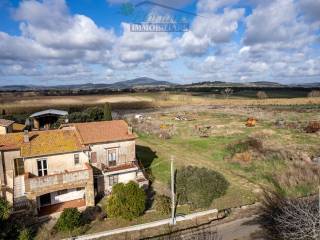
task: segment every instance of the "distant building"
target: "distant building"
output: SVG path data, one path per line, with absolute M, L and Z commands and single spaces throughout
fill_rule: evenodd
M 32 128 L 36 130 L 50 129 L 52 126 L 52 125 L 56 123 L 60 117 L 67 116 L 69 112 L 60 110 L 53 109 L 49 109 L 47 110 L 46 110 L 34 113 L 31 115 L 30 116 Z
M 0 134 L 5 134 L 14 132 L 13 131 L 13 127 L 14 121 L 4 119 L 0 119 Z

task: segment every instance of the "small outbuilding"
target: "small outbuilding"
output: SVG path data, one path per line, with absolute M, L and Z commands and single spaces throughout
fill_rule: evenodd
M 45 129 L 49 129 L 57 122 L 60 117 L 65 117 L 69 114 L 68 113 L 67 111 L 53 109 L 49 109 L 47 110 L 46 110 L 34 113 L 28 118 L 32 121 L 30 121 L 30 124 L 32 124 L 32 128 L 38 130 Z
M 0 119 L 0 134 L 4 135 L 2 134 L 12 133 L 13 131 L 13 127 L 14 121 L 9 120 L 5 119 Z

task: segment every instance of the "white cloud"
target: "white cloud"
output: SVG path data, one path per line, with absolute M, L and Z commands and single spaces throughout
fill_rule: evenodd
M 196 37 L 192 31 L 187 31 L 189 32 L 184 33 L 182 37 L 178 41 L 178 45 L 182 48 L 183 54 L 188 55 L 201 55 L 207 52 L 210 42 L 207 36 L 205 36 L 201 38 Z
M 225 8 L 222 14 L 209 13 L 203 16 L 196 17 L 192 25 L 192 30 L 197 38 L 208 38 L 211 42 L 218 43 L 226 42 L 230 41 L 232 34 L 236 32 L 238 27 L 238 22 L 244 15 L 244 9 L 229 9 Z

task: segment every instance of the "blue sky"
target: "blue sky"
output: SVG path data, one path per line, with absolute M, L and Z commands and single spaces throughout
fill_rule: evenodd
M 91 83 L 109 83 L 144 76 L 180 83 L 187 83 L 203 81 L 230 81 L 234 82 L 271 81 L 287 83 L 320 82 L 320 0 L 201 0 L 197 1 L 185 0 L 154 0 L 153 4 L 146 4 L 141 7 L 134 7 L 143 1 L 105 0 L 1 0 L 0 5 L 0 85 L 25 84 L 43 85 Z M 188 32 L 133 32 L 130 28 L 131 24 L 136 21 L 148 21 L 148 17 L 157 18 L 157 22 L 163 22 L 165 18 L 178 22 L 184 19 L 190 27 Z M 123 13 L 124 6 L 133 6 L 133 12 L 126 17 Z M 158 5 L 167 6 L 178 10 L 169 10 Z M 183 11 L 192 13 L 196 15 L 183 13 Z M 137 20 L 136 15 L 140 16 Z

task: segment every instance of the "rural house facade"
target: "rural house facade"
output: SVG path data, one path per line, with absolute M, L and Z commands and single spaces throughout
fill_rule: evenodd
M 119 182 L 127 182 L 131 180 L 138 182 L 140 186 L 149 185 L 135 158 L 135 136 L 127 123 L 121 120 L 109 121 L 71 124 L 63 125 L 57 130 L 36 131 L 20 133 L 12 133 L 0 136 L 0 157 L 1 195 L 11 202 L 16 210 L 32 206 L 37 214 L 46 215 L 61 210 L 66 207 L 73 207 L 94 206 L 96 194 L 110 194 L 113 185 Z

